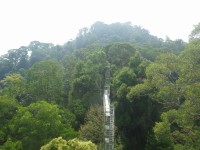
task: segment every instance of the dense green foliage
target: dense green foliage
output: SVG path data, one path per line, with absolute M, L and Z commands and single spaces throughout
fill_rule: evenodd
M 120 150 L 122 149 L 129 150 L 135 149 L 140 150 L 148 149 L 146 150 L 169 150 L 173 149 L 178 150 L 198 149 L 200 146 L 200 81 L 200 43 L 199 34 L 200 24 L 197 25 L 191 33 L 189 43 L 186 43 L 179 39 L 174 41 L 167 38 L 164 40 L 151 35 L 147 30 L 137 26 L 133 26 L 129 23 L 115 23 L 108 25 L 101 22 L 97 22 L 89 28 L 82 28 L 75 39 L 67 42 L 63 45 L 54 45 L 50 43 L 43 43 L 36 41 L 31 42 L 30 45 L 10 50 L 4 55 L 0 57 L 0 149 L 11 150 L 66 149 L 98 149 L 103 149 L 103 122 L 102 101 L 106 67 L 110 64 L 111 100 L 115 108 L 115 140 L 115 149 Z
M 95 144 L 89 141 L 85 142 L 86 141 L 82 141 L 78 139 L 74 139 L 67 141 L 63 139 L 61 138 L 63 137 L 58 137 L 60 138 L 56 138 L 52 140 L 47 144 L 43 146 L 42 146 L 40 150 L 52 150 L 50 149 L 55 150 L 97 150 L 97 148 Z

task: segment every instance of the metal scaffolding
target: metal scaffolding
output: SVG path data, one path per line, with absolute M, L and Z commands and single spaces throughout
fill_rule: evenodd
M 105 76 L 105 80 L 104 93 L 103 100 L 104 116 L 104 136 L 105 150 L 114 150 L 114 115 L 115 117 L 114 111 L 114 107 L 110 105 L 110 68 L 108 65 L 107 70 Z

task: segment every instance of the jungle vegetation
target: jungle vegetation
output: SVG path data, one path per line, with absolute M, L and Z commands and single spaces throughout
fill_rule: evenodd
M 96 22 L 89 28 L 84 28 L 80 30 L 76 38 L 67 42 L 62 45 L 55 45 L 51 43 L 42 43 L 38 41 L 33 41 L 27 46 L 23 46 L 18 49 L 12 49 L 0 57 L 0 149 L 5 150 L 41 150 L 57 148 L 68 149 L 103 149 L 103 121 L 102 98 L 105 76 L 106 66 L 110 63 L 111 100 L 115 108 L 116 119 L 115 122 L 115 149 L 122 150 L 130 150 L 134 149 L 139 150 L 197 150 L 200 146 L 200 36 L 200 24 L 196 25 L 190 35 L 187 43 L 180 39 L 172 40 L 167 37 L 162 39 L 150 34 L 149 31 L 139 26 L 133 26 L 130 22 L 124 23 L 120 23 L 106 24 L 102 22 Z

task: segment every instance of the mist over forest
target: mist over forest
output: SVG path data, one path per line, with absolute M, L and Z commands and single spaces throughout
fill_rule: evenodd
M 38 150 L 61 149 L 100 150 L 104 149 L 103 108 L 103 92 L 105 81 L 105 75 L 108 64 L 110 67 L 110 97 L 111 103 L 115 108 L 115 150 L 197 150 L 200 146 L 200 28 L 200 24 L 196 25 L 189 36 L 189 42 L 185 42 L 181 39 L 173 40 L 167 37 L 164 39 L 151 35 L 149 31 L 139 26 L 133 25 L 130 22 L 106 24 L 102 22 L 96 22 L 88 28 L 87 27 L 80 29 L 75 39 L 67 41 L 62 45 L 55 45 L 51 43 L 43 43 L 39 41 L 33 41 L 27 46 L 22 46 L 17 49 L 12 49 L 0 57 L 0 150 Z

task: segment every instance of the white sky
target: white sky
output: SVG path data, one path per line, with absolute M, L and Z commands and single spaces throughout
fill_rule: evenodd
M 173 40 L 179 38 L 187 41 L 190 33 L 194 25 L 200 22 L 200 11 L 199 7 L 200 1 L 196 0 L 0 0 L 0 55 L 6 53 L 7 50 L 17 48 L 28 45 L 31 41 L 36 40 L 43 42 L 50 42 L 54 44 L 62 44 L 66 42 L 70 39 L 74 39 L 81 28 L 86 27 L 90 27 L 94 22 L 99 21 L 107 23 L 122 22 L 122 23 L 130 21 L 134 25 L 139 25 L 150 31 L 151 34 L 165 39 L 166 35 L 173 39 Z

